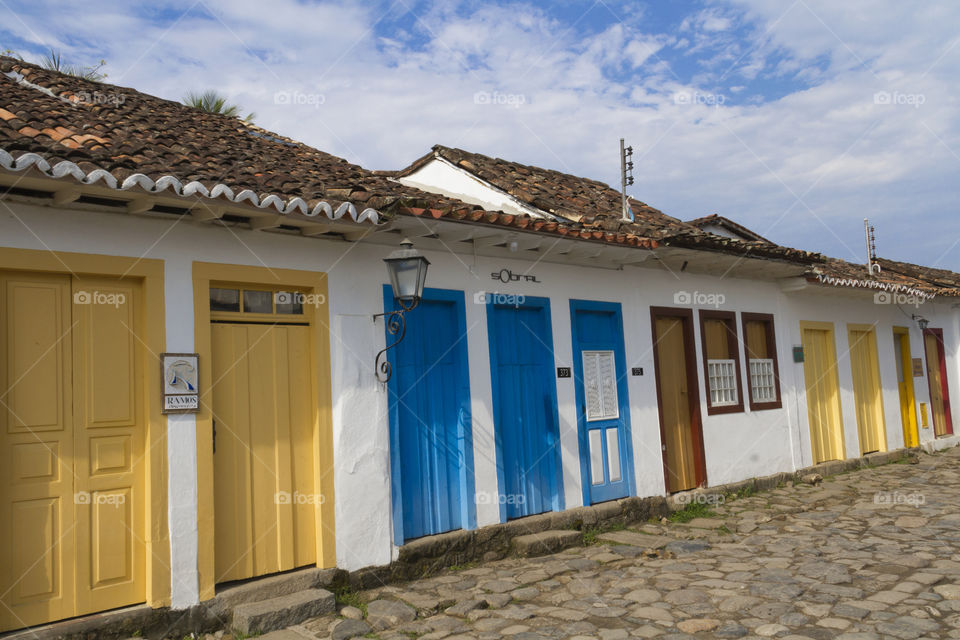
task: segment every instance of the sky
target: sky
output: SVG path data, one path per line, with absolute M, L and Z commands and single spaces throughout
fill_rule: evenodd
M 960 271 L 960 120 L 955 89 L 960 79 L 960 1 L 778 0 L 479 2 L 405 0 L 337 3 L 294 0 L 173 0 L 168 2 L 0 0 L 0 47 L 35 61 L 52 47 L 71 63 L 106 62 L 107 81 L 177 101 L 189 91 L 216 89 L 255 115 L 257 124 L 372 169 L 400 169 L 439 144 L 590 177 L 619 187 L 619 137 L 634 149 L 635 181 L 628 194 L 683 220 L 718 212 L 777 242 L 857 262 L 866 260 L 862 219 L 871 219 L 880 256 Z

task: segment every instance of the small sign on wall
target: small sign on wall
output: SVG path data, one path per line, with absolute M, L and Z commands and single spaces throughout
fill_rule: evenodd
M 198 353 L 162 353 L 161 357 L 162 367 L 162 392 L 163 398 L 162 413 L 166 414 L 185 413 L 197 413 L 199 409 L 198 366 Z
M 793 346 L 793 361 L 796 363 L 804 363 L 804 350 L 802 346 Z
M 914 377 L 922 377 L 924 374 L 923 367 L 923 363 L 921 358 L 912 358 L 912 362 L 913 374 Z
M 571 367 L 557 367 L 557 378 L 571 378 Z

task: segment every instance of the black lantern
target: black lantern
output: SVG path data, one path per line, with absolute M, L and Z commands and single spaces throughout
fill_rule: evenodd
M 929 324 L 929 320 L 917 314 L 913 314 L 912 319 L 916 321 L 919 327 L 922 331 L 926 330 Z
M 386 331 L 391 335 L 398 335 L 397 339 L 378 353 L 375 362 L 375 375 L 380 382 L 387 383 L 392 375 L 392 365 L 385 357 L 386 351 L 400 343 L 405 335 L 405 312 L 413 310 L 419 303 L 422 298 L 429 261 L 416 250 L 410 240 L 405 238 L 401 243 L 401 247 L 390 254 L 384 261 L 387 265 L 389 277 L 394 297 L 401 308 L 397 310 L 374 315 L 374 321 L 379 317 L 385 317 Z
M 405 238 L 401 243 L 401 248 L 394 251 L 384 260 L 387 266 L 394 297 L 405 311 L 409 311 L 416 307 L 422 297 L 429 261 L 416 250 L 410 240 Z

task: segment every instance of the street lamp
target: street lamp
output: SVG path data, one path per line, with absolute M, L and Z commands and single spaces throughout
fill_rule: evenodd
M 917 314 L 913 314 L 912 319 L 916 321 L 919 327 L 922 331 L 926 330 L 929 324 L 929 320 Z
M 400 336 L 378 353 L 375 362 L 375 375 L 380 382 L 387 383 L 392 375 L 392 365 L 385 357 L 386 351 L 400 343 L 405 335 L 405 320 L 404 313 L 417 307 L 422 298 L 429 261 L 416 250 L 410 240 L 405 238 L 400 244 L 400 248 L 394 251 L 384 259 L 387 267 L 394 298 L 401 308 L 397 310 L 373 315 L 374 321 L 379 317 L 384 317 L 387 333 Z

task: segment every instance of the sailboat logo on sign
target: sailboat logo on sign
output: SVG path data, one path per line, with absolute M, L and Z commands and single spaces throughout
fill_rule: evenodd
M 197 376 L 198 376 L 197 354 L 162 354 L 163 385 L 163 413 L 195 412 L 199 409 Z

